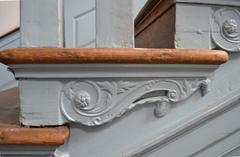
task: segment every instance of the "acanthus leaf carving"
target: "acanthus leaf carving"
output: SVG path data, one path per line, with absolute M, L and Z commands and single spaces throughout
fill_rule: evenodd
M 154 104 L 155 108 L 154 113 L 156 117 L 161 117 L 165 115 L 169 112 L 172 103 L 176 103 L 182 101 L 186 99 L 196 91 L 200 88 L 202 93 L 205 93 L 205 89 L 208 83 L 206 80 L 194 79 L 182 79 L 177 80 L 159 79 L 154 80 L 134 81 L 117 80 L 103 81 L 90 80 L 92 81 L 75 81 L 67 83 L 63 88 L 62 91 L 60 103 L 62 112 L 68 120 L 80 123 L 84 125 L 91 126 L 101 125 L 112 120 L 117 117 L 119 117 L 127 111 L 132 109 L 137 106 L 147 104 Z

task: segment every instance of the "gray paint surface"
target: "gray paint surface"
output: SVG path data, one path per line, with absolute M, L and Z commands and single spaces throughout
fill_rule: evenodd
M 136 13 L 137 8 L 133 8 L 133 0 L 87 0 L 64 0 L 64 22 L 65 26 L 64 30 L 65 34 L 65 46 L 68 47 L 133 47 L 134 43 L 134 31 L 133 29 L 134 15 L 132 14 Z
M 101 48 L 102 47 L 106 47 L 110 48 L 115 47 L 130 47 L 130 48 L 134 46 L 134 26 L 133 21 L 134 23 L 133 10 L 133 4 L 132 0 L 97 0 L 96 3 L 97 8 L 96 13 L 96 26 L 97 24 L 96 31 L 97 35 L 96 36 L 96 42 L 97 40 L 96 46 Z
M 65 47 L 96 47 L 96 21 L 96 6 L 95 1 L 97 0 L 65 0 L 64 3 L 64 19 Z
M 176 3 L 184 3 L 188 4 L 186 3 L 195 4 L 203 4 L 207 5 L 211 4 L 212 5 L 216 5 L 231 6 L 240 6 L 240 4 L 238 0 L 175 0 Z
M 176 2 L 176 17 L 175 48 L 182 48 L 215 49 L 222 49 L 231 52 L 239 52 L 240 48 L 240 43 L 239 36 L 240 28 L 238 27 L 240 24 L 240 19 L 239 2 L 235 1 L 224 1 L 226 0 L 218 1 L 206 1 L 201 5 L 200 1 L 196 0 L 192 1 L 180 1 L 182 0 Z M 209 5 L 202 5 L 206 3 Z M 227 30 L 231 29 L 231 31 Z M 216 2 L 216 4 L 213 3 Z
M 216 71 L 212 77 L 212 81 L 210 85 L 210 92 L 204 97 L 200 99 L 200 93 L 196 94 L 183 103 L 178 104 L 178 107 L 173 107 L 170 113 L 162 119 L 155 119 L 152 113 L 153 109 L 149 106 L 140 107 L 109 124 L 99 127 L 92 128 L 81 126 L 77 124 L 72 124 L 69 142 L 62 148 L 66 148 L 72 156 L 77 156 L 81 151 L 81 155 L 87 157 L 104 156 L 108 157 L 123 156 L 138 148 L 143 144 L 148 143 L 156 139 L 156 137 L 164 137 L 166 132 L 171 129 L 180 126 L 185 122 L 191 120 L 191 118 L 207 109 L 211 110 L 220 104 L 216 103 L 223 97 L 228 95 L 232 96 L 236 90 L 240 90 L 240 84 L 239 80 L 240 70 L 238 67 L 240 54 L 231 54 L 231 60 L 227 63 L 221 66 L 219 70 Z M 206 152 L 205 157 L 211 157 L 223 153 L 240 143 L 238 132 L 234 133 L 234 130 L 239 129 L 239 103 L 237 107 L 230 111 L 223 114 L 214 120 L 198 127 L 197 129 L 189 130 L 190 134 L 173 140 L 172 144 L 160 146 L 157 150 L 147 155 L 152 156 L 166 156 L 176 154 L 171 150 L 176 150 L 178 156 L 185 157 L 187 153 L 190 155 L 198 151 L 217 140 L 221 139 L 223 140 L 207 150 L 202 152 L 202 156 Z M 222 138 L 228 135 L 230 138 Z M 189 146 L 188 148 L 184 148 L 184 146 Z M 194 144 L 193 141 L 190 139 L 194 139 Z
M 240 90 L 240 83 L 239 79 L 240 75 L 240 70 L 239 66 L 240 60 L 240 54 L 230 54 L 231 58 L 229 62 L 223 65 L 213 74 L 210 86 L 210 92 L 203 98 L 201 98 L 201 94 L 197 93 L 184 102 L 178 104 L 178 107 L 173 106 L 171 112 L 165 117 L 161 119 L 157 119 L 152 115 L 153 110 L 151 106 L 143 106 L 134 110 L 109 124 L 98 127 L 91 128 L 82 126 L 78 124 L 70 124 L 71 132 L 69 142 L 57 149 L 61 152 L 67 151 L 71 157 L 76 157 L 80 156 L 89 157 L 108 157 L 125 156 L 129 153 L 142 147 L 147 148 L 142 144 L 149 143 L 157 138 L 155 137 L 164 137 L 169 130 L 181 126 L 185 122 L 191 120 L 192 117 L 206 110 L 210 111 L 219 105 L 217 102 L 225 96 L 229 95 L 232 97 L 236 91 Z M 159 147 L 153 151 L 146 155 L 148 156 L 178 156 L 186 157 L 186 155 L 210 157 L 220 155 L 230 157 L 235 156 L 239 156 L 239 150 L 237 146 L 240 145 L 239 134 L 239 102 L 235 106 L 235 107 L 209 122 L 204 124 L 193 130 L 189 130 L 189 134 L 185 136 L 181 136 L 173 141 Z M 209 47 L 203 44 L 195 43 L 196 48 L 207 48 Z M 198 41 L 206 42 L 200 38 L 194 38 L 193 42 Z M 186 41 L 185 46 L 187 47 L 194 46 L 189 43 L 188 46 Z M 237 1 L 230 1 L 236 3 L 240 3 Z M 204 12 L 201 16 L 202 18 L 205 14 Z M 191 39 L 190 35 L 187 39 Z M 55 115 L 59 113 L 55 111 Z M 48 94 L 46 93 L 38 93 L 41 94 Z M 146 154 L 139 154 L 145 156 Z
M 17 85 L 17 82 L 15 82 L 14 76 L 9 70 L 8 72 L 7 66 L 1 63 L 0 64 L 0 71 L 1 75 L 0 80 L 0 91 L 3 90 L 7 89 L 11 87 L 13 87 Z M 20 33 L 21 32 L 17 31 L 15 32 L 14 32 L 5 37 L 0 39 L 0 50 L 6 49 L 7 48 L 11 48 L 20 47 Z
M 56 147 L 52 146 L 28 146 L 10 145 L 1 145 L 0 148 L 0 153 L 1 157 L 53 157 L 55 155 L 55 151 Z
M 28 0 L 25 0 L 21 1 L 21 25 L 20 23 L 21 31 L 21 47 L 63 47 L 63 9 L 62 0 Z
M 210 30 L 210 22 L 212 11 L 211 7 L 202 6 L 200 5 L 196 5 L 178 4 L 176 8 L 176 17 L 177 15 L 176 22 L 175 45 L 176 48 L 190 48 L 201 49 L 199 48 L 211 49 L 211 38 L 209 34 Z
M 71 110 L 73 106 L 68 104 L 68 101 L 63 103 L 65 91 L 69 84 L 76 83 L 76 87 L 83 86 L 80 90 L 89 92 L 92 100 L 96 99 L 100 101 L 98 105 L 103 105 L 102 109 L 106 108 L 104 104 L 100 102 L 105 102 L 105 88 L 111 91 L 119 91 L 115 97 L 113 92 L 113 103 L 109 104 L 120 110 L 118 111 L 112 111 L 117 113 L 108 113 L 112 116 L 108 121 L 124 113 L 128 109 L 126 108 L 120 109 L 116 104 L 118 101 L 118 96 L 125 97 L 130 101 L 120 106 L 129 105 L 140 96 L 150 91 L 147 88 L 153 84 L 158 85 L 158 90 L 166 90 L 174 92 L 177 95 L 170 100 L 173 102 L 177 102 L 187 98 L 191 95 L 198 89 L 208 84 L 207 79 L 212 72 L 218 68 L 218 65 L 185 65 L 167 64 L 161 65 L 153 64 L 149 65 L 139 64 L 104 64 L 100 65 L 96 64 L 68 65 L 35 64 L 35 65 L 27 64 L 29 65 L 10 65 L 10 67 L 14 72 L 16 77 L 19 81 L 21 108 L 21 122 L 25 125 L 41 126 L 42 125 L 60 125 L 66 122 L 65 117 L 70 121 L 81 121 L 82 119 L 77 119 L 67 118 L 73 116 L 76 117 L 82 117 L 74 111 L 69 116 L 65 109 Z M 98 117 L 91 116 L 94 120 Z M 129 97 L 125 94 L 129 92 Z M 134 106 L 129 106 L 129 110 Z M 133 92 L 130 88 L 134 88 Z M 106 120 L 109 118 L 102 118 Z M 105 117 L 103 114 L 101 117 Z M 78 82 L 83 82 L 78 84 Z M 68 116 L 66 117 L 66 112 Z

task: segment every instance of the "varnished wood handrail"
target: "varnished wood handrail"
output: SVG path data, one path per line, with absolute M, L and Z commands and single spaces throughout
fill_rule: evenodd
M 67 127 L 61 126 L 63 127 L 39 128 L 34 128 L 14 127 L 4 127 L 0 128 L 0 144 L 3 145 L 46 145 L 50 146 L 61 145 L 65 143 L 69 135 L 69 130 Z
M 228 59 L 228 55 L 226 52 L 218 50 L 201 50 L 179 49 L 149 49 L 143 48 L 139 49 L 135 48 L 16 48 L 14 49 L 7 49 L 0 52 L 0 62 L 7 64 L 220 64 L 225 63 Z

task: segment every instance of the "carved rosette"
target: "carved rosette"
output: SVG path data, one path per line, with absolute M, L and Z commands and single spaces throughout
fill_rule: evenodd
M 213 15 L 213 19 L 211 25 L 211 35 L 214 42 L 217 46 L 221 48 L 230 52 L 239 52 L 240 50 L 240 12 L 236 9 L 229 8 L 225 8 L 223 9 L 218 9 Z
M 194 93 L 196 90 L 201 89 L 203 95 L 207 90 L 207 80 L 192 79 L 186 80 L 170 80 L 158 79 L 160 80 L 136 81 L 115 80 L 107 81 L 98 81 L 94 80 L 90 81 L 75 81 L 67 83 L 63 88 L 61 94 L 60 102 L 61 106 L 61 110 L 65 117 L 70 121 L 80 123 L 84 125 L 91 126 L 101 125 L 112 120 L 117 117 L 119 117 L 127 111 L 139 105 L 152 104 L 156 106 L 154 112 L 157 117 L 161 117 L 168 113 L 171 107 L 171 104 L 184 100 Z

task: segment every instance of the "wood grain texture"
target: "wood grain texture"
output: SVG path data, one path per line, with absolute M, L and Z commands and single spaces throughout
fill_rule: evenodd
M 5 127 L 18 127 L 20 126 L 19 119 L 20 108 L 19 97 L 19 89 L 17 88 L 13 88 L 5 91 L 0 92 L 0 128 Z
M 175 1 L 171 0 L 149 0 L 145 5 L 135 20 L 135 47 L 140 48 L 144 47 L 145 48 L 176 48 L 175 43 L 175 36 L 176 14 L 176 10 Z
M 0 52 L 0 62 L 7 64 L 91 64 L 95 63 L 112 64 L 172 64 L 220 64 L 225 63 L 228 59 L 228 55 L 226 52 L 218 50 L 201 50 L 179 49 L 149 49 L 143 48 L 139 49 L 129 48 L 74 48 L 70 49 L 64 48 L 17 48 L 13 49 L 7 49 Z
M 46 127 L 36 128 L 24 127 L 20 125 L 19 120 L 19 93 L 18 88 L 14 88 L 1 92 L 0 93 L 0 144 L 3 145 L 11 145 L 9 144 L 16 145 L 59 145 L 64 144 L 67 139 L 69 135 L 69 131 L 68 127 L 63 126 L 53 127 Z
M 172 7 L 173 7 L 175 2 L 172 0 L 148 0 L 148 1 L 144 6 L 140 12 L 137 16 L 135 20 L 135 36 L 136 36 L 143 31 L 153 23 L 160 18 Z M 173 21 L 175 20 L 170 18 L 172 17 L 169 17 L 168 20 Z M 165 25 L 165 23 L 161 23 L 164 25 Z
M 0 128 L 0 144 L 10 144 L 19 145 L 17 144 L 24 145 L 60 145 L 64 144 L 69 134 L 69 131 L 67 127 L 63 127 L 43 128 L 26 128 L 22 127 L 20 128 Z
M 135 47 L 140 48 L 142 47 L 147 48 L 175 48 L 175 19 L 176 9 L 174 5 L 173 7 L 169 8 L 161 17 L 157 18 L 154 22 L 150 23 L 151 22 L 146 20 L 141 23 L 134 28 L 136 28 L 135 41 Z M 150 19 L 150 15 L 146 17 L 149 17 L 146 19 Z M 152 17 L 156 15 L 152 14 Z

